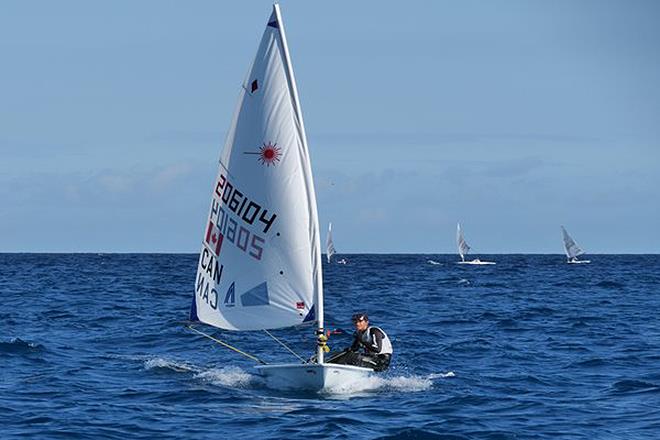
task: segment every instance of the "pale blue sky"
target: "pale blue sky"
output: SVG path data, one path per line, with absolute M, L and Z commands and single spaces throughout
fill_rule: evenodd
M 338 252 L 455 252 L 455 222 L 462 221 L 467 239 L 477 252 L 562 253 L 559 225 L 563 224 L 590 253 L 660 253 L 660 3 L 652 1 L 489 1 L 323 2 L 290 0 L 281 2 L 311 148 L 322 230 L 332 221 Z M 99 1 L 4 1 L 0 15 L 0 252 L 196 252 L 200 244 L 216 165 L 241 84 L 270 13 L 271 2 Z

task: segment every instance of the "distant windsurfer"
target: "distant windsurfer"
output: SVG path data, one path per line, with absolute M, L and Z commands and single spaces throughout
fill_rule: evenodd
M 353 336 L 353 342 L 351 346 L 328 360 L 328 363 L 332 363 L 352 365 L 374 369 L 374 371 L 385 371 L 389 366 L 393 351 L 391 342 L 388 336 L 381 328 L 374 326 L 370 326 L 367 314 L 363 313 L 357 313 L 352 316 L 352 320 L 356 330 Z

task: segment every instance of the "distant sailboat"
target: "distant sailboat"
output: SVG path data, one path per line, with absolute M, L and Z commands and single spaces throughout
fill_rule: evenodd
M 333 241 L 332 236 L 332 225 L 330 222 L 329 225 L 326 243 L 326 255 L 328 264 L 331 263 L 331 259 L 332 257 L 336 252 Z
M 336 254 L 336 249 L 335 249 L 332 237 L 332 225 L 330 222 L 328 232 L 326 243 L 326 255 L 328 264 L 330 264 L 332 256 Z M 346 258 L 342 258 L 338 260 L 337 259 L 336 264 L 346 264 L 347 262 Z
M 468 261 L 465 260 L 465 256 L 467 255 L 471 248 L 467 243 L 464 237 L 461 227 L 460 223 L 458 223 L 456 236 L 458 252 L 462 260 L 458 262 L 458 264 L 481 265 L 492 265 L 496 264 L 495 262 L 483 261 L 479 260 L 478 258 Z
M 192 327 L 191 329 L 262 364 L 255 367 L 270 387 L 313 390 L 349 386 L 367 378 L 373 369 L 324 362 L 324 355 L 329 349 L 324 327 L 324 310 L 321 250 L 317 208 L 309 153 L 302 115 L 279 7 L 275 4 L 254 59 L 240 93 L 238 105 L 230 127 L 213 186 L 212 197 L 199 259 L 190 320 L 221 329 L 239 331 L 276 329 L 297 326 L 304 323 L 315 324 L 316 359 L 307 360 L 296 354 L 302 363 L 268 364 Z
M 465 261 L 465 257 L 471 248 L 470 247 L 465 240 L 460 224 L 459 222 L 457 225 L 457 239 L 456 237 L 457 242 L 458 252 L 463 263 Z
M 577 257 L 585 253 L 577 244 L 569 234 L 563 226 L 561 226 L 562 235 L 566 256 L 567 254 L 567 262 L 573 264 L 590 263 L 590 260 L 579 260 Z

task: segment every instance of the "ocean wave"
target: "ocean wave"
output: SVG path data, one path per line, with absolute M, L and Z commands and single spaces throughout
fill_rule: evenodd
M 471 319 L 462 319 L 458 318 L 456 319 L 447 319 L 432 321 L 434 325 L 470 325 L 479 323 L 479 321 Z M 426 332 L 432 335 L 437 336 L 437 332 Z
M 521 315 L 522 318 L 526 318 L 534 316 L 543 316 L 543 317 L 551 315 L 555 313 L 555 309 L 550 308 L 545 306 L 535 306 L 537 307 L 532 307 L 525 309 Z
M 626 394 L 655 393 L 660 392 L 660 385 L 640 380 L 626 379 L 617 382 L 613 384 L 612 389 L 612 394 Z
M 507 288 L 509 287 L 508 284 L 500 282 L 484 282 L 481 287 L 488 288 Z
M 17 354 L 28 353 L 32 353 L 39 352 L 45 350 L 45 347 L 41 344 L 28 341 L 18 338 L 12 338 L 8 341 L 0 341 L 0 353 Z
M 185 362 L 172 360 L 160 357 L 144 359 L 144 368 L 147 370 L 169 370 L 177 372 L 198 372 L 199 368 L 191 365 Z
M 624 284 L 620 282 L 607 280 L 606 280 L 598 282 L 594 286 L 599 287 L 611 289 L 621 289 L 626 288 Z
M 571 324 L 571 328 L 580 328 L 589 327 L 589 325 L 588 323 L 581 320 L 579 320 Z
M 466 440 L 469 438 L 462 435 L 446 434 L 441 434 L 437 432 L 422 429 L 412 428 L 407 428 L 397 431 L 390 435 L 379 437 L 375 440 L 414 440 L 418 439 L 435 440 Z
M 505 318 L 497 321 L 496 320 L 496 325 L 501 328 L 504 329 L 519 329 L 519 323 L 517 320 L 509 318 Z
M 574 281 L 554 281 L 556 282 L 552 282 L 552 286 L 557 287 L 576 288 L 580 288 L 584 287 L 580 284 Z
M 581 368 L 602 367 L 608 365 L 607 361 L 601 358 L 596 357 L 596 358 L 589 359 L 575 362 L 569 365 L 572 368 Z
M 442 348 L 441 351 L 443 352 L 447 351 L 451 353 L 475 353 L 473 352 L 481 353 L 492 349 L 493 343 L 490 339 L 480 338 L 475 338 L 471 339 L 467 339 L 459 341 L 453 342 Z

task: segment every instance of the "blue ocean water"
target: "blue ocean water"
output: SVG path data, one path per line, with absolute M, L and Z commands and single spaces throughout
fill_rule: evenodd
M 253 363 L 189 331 L 183 325 L 191 300 L 197 256 L 191 255 L 0 254 L 0 438 L 106 438 L 110 439 L 243 438 L 526 439 L 619 439 L 660 438 L 660 255 L 592 255 L 589 265 L 567 265 L 561 255 L 491 255 L 496 266 L 460 266 L 450 255 L 348 255 L 348 264 L 324 266 L 328 327 L 350 330 L 350 315 L 355 311 L 367 311 L 373 323 L 384 327 L 396 348 L 392 369 L 361 387 L 330 393 L 296 393 L 267 389 L 251 369 Z M 222 338 L 267 361 L 295 361 L 265 334 L 219 332 Z M 303 355 L 313 352 L 312 328 L 274 331 Z M 350 343 L 349 335 L 332 336 L 330 346 L 338 349 Z

